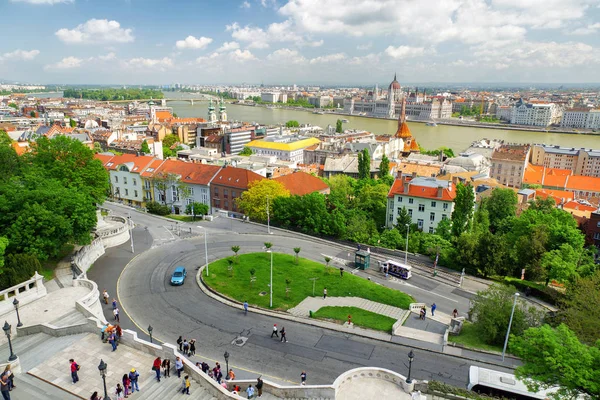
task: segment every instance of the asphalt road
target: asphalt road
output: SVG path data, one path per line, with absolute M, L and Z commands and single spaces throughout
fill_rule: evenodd
M 107 251 L 106 255 L 97 261 L 88 276 L 113 295 L 119 279 L 119 299 L 123 313 L 121 320 L 122 327 L 146 331 L 147 325 L 153 325 L 155 338 L 174 343 L 179 335 L 198 340 L 197 352 L 213 365 L 215 359 L 224 365 L 222 354 L 226 351 L 230 353 L 230 362 L 239 377 L 248 378 L 261 374 L 276 382 L 297 382 L 301 371 L 306 369 L 311 384 L 330 384 L 341 373 L 349 369 L 364 366 L 376 366 L 390 369 L 406 375 L 408 368 L 407 354 L 411 348 L 401 344 L 366 339 L 343 333 L 255 314 L 243 315 L 242 311 L 225 305 L 207 296 L 198 288 L 194 278 L 196 268 L 205 263 L 203 230 L 195 227 L 201 224 L 206 227 L 208 234 L 209 261 L 232 255 L 231 246 L 237 243 L 241 248 L 241 253 L 261 251 L 265 241 L 273 242 L 275 251 L 293 253 L 293 247 L 302 247 L 301 256 L 321 262 L 325 254 L 338 260 L 348 259 L 348 249 L 317 241 L 301 239 L 295 234 L 278 232 L 268 236 L 264 227 L 221 218 L 214 221 L 195 224 L 180 224 L 181 230 L 174 223 L 149 215 L 131 211 L 135 223 L 134 240 L 136 257 L 121 274 L 125 265 L 133 256 L 129 243 Z M 440 311 L 450 313 L 455 308 L 466 310 L 470 299 L 454 287 L 416 275 L 409 281 L 386 281 L 375 271 L 359 271 L 357 275 L 369 275 L 373 281 L 401 290 L 428 304 L 436 302 Z M 412 374 L 416 379 L 438 380 L 463 388 L 467 381 L 468 366 L 485 364 L 424 350 L 416 350 Z M 169 286 L 169 277 L 176 265 L 185 265 L 189 270 L 188 278 L 182 287 Z M 286 327 L 289 343 L 282 343 L 269 337 L 273 323 Z M 126 216 L 128 211 L 123 206 L 109 205 L 116 212 Z M 243 346 L 232 344 L 238 339 L 242 340 Z M 110 306 L 106 306 L 107 318 L 111 315 Z M 183 240 L 178 236 L 179 232 L 188 239 Z

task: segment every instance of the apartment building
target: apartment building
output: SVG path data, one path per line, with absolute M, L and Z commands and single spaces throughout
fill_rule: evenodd
M 570 170 L 576 175 L 580 175 L 594 177 L 600 177 L 600 150 L 587 149 L 583 148 L 580 149 L 556 146 L 552 146 L 540 144 L 532 145 L 531 158 L 531 164 L 542 166 L 549 168 L 554 168 Z
M 546 127 L 560 122 L 561 114 L 561 110 L 553 103 L 526 103 L 521 99 L 516 105 L 512 107 L 510 123 L 513 124 Z
M 527 167 L 531 149 L 529 145 L 511 144 L 503 144 L 492 152 L 491 160 L 490 177 L 495 179 L 506 186 L 520 188 L 523 181 L 523 176 Z
M 248 187 L 251 182 L 264 179 L 262 176 L 249 170 L 232 167 L 222 167 L 212 180 L 210 185 L 211 193 L 211 208 L 213 213 L 219 211 L 224 211 L 235 216 L 242 215 L 242 211 L 238 209 L 236 199 L 241 196 L 244 191 L 248 190 Z
M 600 109 L 580 108 L 572 108 L 564 111 L 561 121 L 560 127 L 571 128 L 590 129 L 595 130 L 600 129 Z

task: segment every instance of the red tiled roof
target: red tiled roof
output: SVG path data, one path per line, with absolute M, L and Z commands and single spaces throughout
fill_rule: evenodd
M 105 167 L 109 170 L 116 170 L 118 166 L 123 164 L 130 163 L 135 164 L 130 172 L 139 173 L 143 172 L 144 169 L 147 168 L 154 159 L 153 157 L 149 156 L 138 156 L 134 154 L 124 154 L 122 155 L 115 156 L 108 162 L 112 163 L 110 166 L 106 165 Z
M 585 205 L 580 203 L 576 201 L 569 201 L 563 205 L 563 209 L 568 210 L 570 209 L 575 210 L 593 212 L 597 210 L 597 207 Z
M 94 158 L 99 160 L 101 161 L 103 166 L 107 166 L 105 165 L 115 156 L 113 155 L 106 155 L 100 154 L 96 154 L 95 153 Z
M 573 175 L 568 178 L 566 189 L 569 190 L 588 191 L 589 192 L 600 193 L 600 178 L 585 176 L 577 175 Z
M 320 179 L 310 174 L 301 171 L 279 177 L 272 179 L 283 184 L 285 188 L 289 191 L 291 195 L 297 195 L 302 196 L 309 193 L 325 191 L 330 187 Z
M 214 165 L 208 165 L 196 163 L 191 163 L 178 160 L 165 160 L 162 164 L 154 173 L 159 175 L 171 173 L 181 176 L 180 181 L 184 183 L 208 185 L 221 167 Z
M 238 188 L 239 189 L 247 189 L 250 182 L 265 179 L 265 178 L 258 174 L 252 171 L 240 168 L 232 167 L 226 167 L 221 169 L 217 175 L 214 178 L 211 183 L 214 184 Z
M 438 188 L 421 186 L 417 185 L 409 184 L 408 193 L 404 193 L 404 182 L 400 179 L 396 179 L 393 184 L 388 194 L 388 197 L 393 197 L 396 195 L 404 195 L 414 197 L 442 200 L 443 201 L 454 201 L 456 194 L 456 186 L 450 182 L 452 190 L 449 190 L 447 186 L 442 189 L 442 196 L 438 197 Z
M 542 189 L 536 189 L 536 197 L 544 199 L 550 197 L 554 199 L 557 204 L 561 204 L 561 199 L 572 200 L 574 199 L 574 193 L 572 192 L 558 190 Z
M 141 174 L 142 177 L 152 177 L 156 171 L 162 164 L 162 163 L 166 161 L 158 159 L 154 159 L 144 170 Z

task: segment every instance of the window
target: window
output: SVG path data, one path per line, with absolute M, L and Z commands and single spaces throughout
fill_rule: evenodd
M 115 182 L 118 183 L 119 181 L 118 176 L 115 176 Z
M 423 227 L 424 221 L 422 219 L 418 219 L 417 222 L 418 229 L 423 229 Z
M 128 189 L 125 189 L 125 195 L 128 196 Z
M 442 220 L 447 220 L 447 215 L 446 214 L 442 214 Z
M 133 186 L 137 186 L 137 181 L 134 177 L 133 182 Z
M 429 233 L 432 234 L 434 233 L 434 228 L 433 227 L 429 227 Z
M 229 190 L 225 189 L 223 191 L 223 196 L 224 198 L 228 198 L 228 191 Z
M 214 195 L 217 196 L 219 195 L 218 187 L 215 187 L 214 190 Z
M 178 202 L 179 200 L 179 195 L 178 188 L 174 186 L 172 186 L 172 198 L 173 202 Z
M 226 208 L 227 209 L 229 204 L 227 200 L 225 200 L 224 203 L 224 208 Z
M 430 214 L 430 221 L 435 221 L 435 214 L 436 213 L 432 212 Z
M 436 207 L 436 202 L 434 201 L 431 202 L 431 207 L 434 208 Z
M 389 217 L 389 222 L 393 222 L 393 214 L 390 214 Z
M 150 181 L 146 180 L 144 181 L 145 183 L 145 189 L 151 189 L 151 186 Z
M 408 210 L 408 214 L 411 218 L 412 217 L 413 211 L 414 210 L 410 209 Z
M 136 197 L 137 199 L 138 195 L 138 191 L 136 190 L 134 190 L 134 197 Z
M 448 209 L 448 203 L 443 203 L 443 209 L 446 210 Z
M 193 203 L 194 202 L 193 199 L 189 198 L 187 199 L 186 200 L 186 204 L 189 205 Z
M 124 184 L 127 184 L 127 177 L 123 177 L 123 180 Z
M 194 193 L 193 187 L 189 186 L 186 188 L 188 188 L 188 192 L 191 197 L 192 195 L 193 197 Z
M 596 232 L 594 235 L 594 239 L 596 240 L 600 240 L 600 232 Z
M 413 204 L 414 199 L 413 198 L 409 198 L 409 204 Z
M 398 202 L 401 203 L 403 198 L 402 197 L 398 197 Z
M 236 192 L 235 191 L 231 191 L 231 197 L 233 200 L 236 196 Z
M 418 211 L 420 212 L 424 212 L 425 206 L 424 204 L 419 204 L 418 207 Z

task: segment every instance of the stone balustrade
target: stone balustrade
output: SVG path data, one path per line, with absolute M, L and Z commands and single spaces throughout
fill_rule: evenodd
M 15 296 L 19 302 L 19 306 L 23 306 L 43 297 L 48 293 L 43 283 L 43 277 L 36 272 L 32 278 L 10 288 L 0 291 L 0 315 L 10 312 L 14 310 L 13 301 Z

